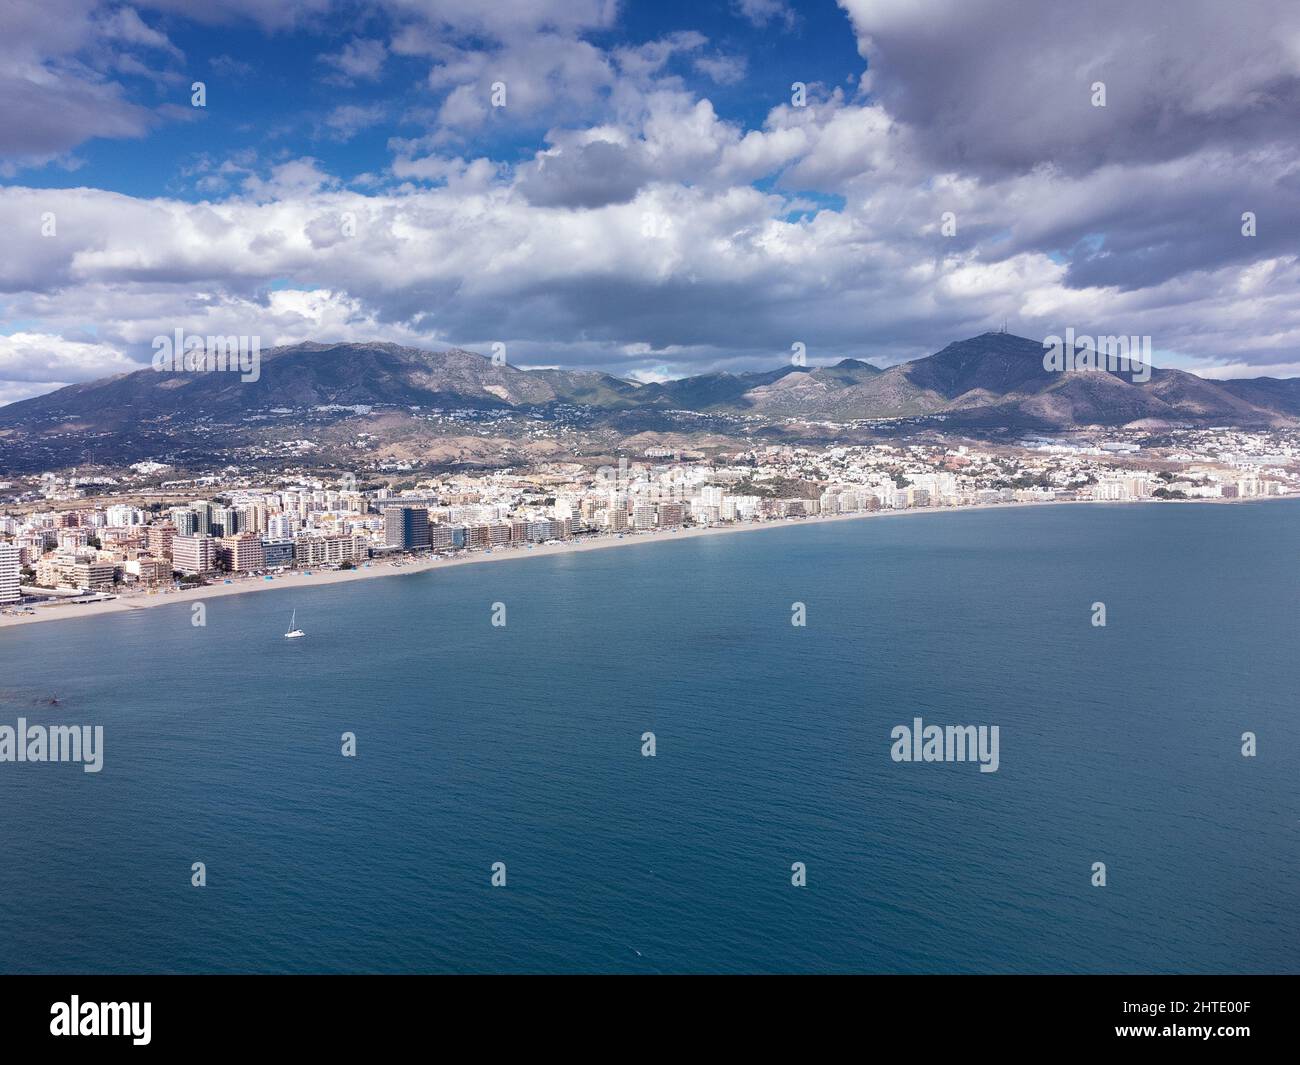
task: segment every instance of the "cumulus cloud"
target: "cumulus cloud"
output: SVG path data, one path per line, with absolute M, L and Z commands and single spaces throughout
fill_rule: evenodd
M 0 35 L 0 142 L 0 170 L 11 173 L 20 165 L 43 164 L 64 155 L 90 137 L 131 138 L 142 136 L 157 124 L 158 116 L 130 99 L 122 86 L 104 72 L 134 48 L 173 59 L 180 54 L 163 34 L 146 26 L 131 8 L 102 12 L 94 0 L 11 0 L 6 4 L 4 33 Z
M 63 336 L 30 332 L 16 332 L 0 336 L 0 402 L 10 402 L 47 392 L 71 383 L 99 378 L 141 368 L 111 344 L 67 339 Z
M 17 267 L 0 265 L 9 313 L 61 335 L 93 320 L 105 341 L 139 359 L 153 336 L 175 328 L 263 334 L 266 343 L 362 336 L 471 347 L 505 339 L 520 357 L 617 369 L 687 372 L 710 366 L 775 364 L 798 339 L 817 357 L 859 356 L 888 361 L 924 354 L 949 339 L 981 331 L 1004 319 L 1033 336 L 1071 325 L 1096 331 L 1153 334 L 1158 347 L 1219 363 L 1259 318 L 1270 322 L 1268 339 L 1251 354 L 1251 361 L 1282 363 L 1300 335 L 1299 268 L 1293 256 L 1244 267 L 1234 265 L 1133 291 L 1069 286 L 1068 267 L 1039 252 L 1024 249 L 989 262 L 977 249 L 958 250 L 894 215 L 897 204 L 858 203 L 790 221 L 786 197 L 752 188 L 653 183 L 627 202 L 579 210 L 530 202 L 522 187 L 486 180 L 363 196 L 323 179 L 315 163 L 305 161 L 276 171 L 300 176 L 267 198 L 268 184 L 220 202 L 142 201 L 92 190 L 0 191 L 0 225 L 20 235 Z M 57 241 L 40 238 L 36 221 L 43 206 L 75 221 Z M 463 178 L 474 165 L 447 159 L 444 173 Z
M 709 96 L 743 72 L 743 60 L 691 29 L 614 45 L 597 37 L 614 25 L 616 5 L 590 0 L 481 5 L 435 0 L 385 0 L 391 34 L 336 37 L 322 65 L 350 81 L 364 81 L 406 61 L 421 78 L 401 105 L 342 99 L 318 123 L 340 140 L 404 111 L 425 116 L 418 136 L 391 136 L 389 169 L 349 184 L 306 153 L 216 155 L 187 163 L 202 202 L 97 189 L 0 188 L 0 220 L 11 246 L 0 262 L 0 294 L 8 320 L 34 324 L 0 353 L 0 391 L 101 375 L 104 359 L 144 360 L 152 337 L 175 329 L 257 335 L 268 345 L 306 339 L 368 339 L 485 349 L 496 339 L 509 343 L 513 361 L 603 368 L 647 380 L 709 369 L 780 365 L 798 340 L 816 363 L 850 355 L 887 364 L 1002 324 L 1031 337 L 1062 331 L 1151 335 L 1161 361 L 1227 377 L 1294 371 L 1300 335 L 1300 262 L 1288 221 L 1300 216 L 1300 151 L 1284 120 L 1295 115 L 1297 8 L 1265 0 L 1249 14 L 1190 0 L 1182 25 L 1168 26 L 1147 7 L 1102 0 L 1090 11 L 1055 0 L 1030 8 L 1004 0 L 841 0 L 869 69 L 858 87 L 812 87 L 806 107 L 776 97 L 762 118 L 728 112 Z M 27 25 L 21 69 L 31 92 L 20 128 L 31 152 L 67 151 L 90 122 L 61 131 L 67 98 L 104 77 L 79 59 L 86 42 L 72 17 L 66 27 Z M 312 3 L 214 3 L 211 19 L 241 19 L 281 31 L 302 19 Z M 169 3 L 143 4 L 141 25 L 122 19 L 118 44 L 168 54 L 147 14 Z M 108 87 L 96 105 L 133 136 L 155 120 Z M 783 25 L 790 8 L 773 0 L 744 0 L 736 12 L 757 25 Z M 34 129 L 33 109 L 54 102 L 49 130 Z M 492 108 L 490 86 L 505 82 L 508 108 Z M 1088 102 L 1095 80 L 1107 82 L 1107 107 Z M 89 21 L 95 5 L 55 0 Z M 58 218 L 58 235 L 42 235 L 45 214 Z M 326 138 L 309 149 L 328 158 Z
M 1234 10 L 1214 0 L 1185 0 L 1177 5 L 1132 3 L 1128 0 L 1039 0 L 1030 6 L 1016 0 L 838 0 L 852 20 L 861 54 L 871 62 L 867 86 L 898 120 L 912 127 L 934 163 L 980 174 L 1022 172 L 1044 161 L 1074 171 L 1118 163 L 1150 162 L 1182 157 L 1208 144 L 1249 145 L 1293 138 L 1300 105 L 1300 7 L 1288 0 L 1262 0 Z M 1105 107 L 1093 106 L 1094 83 L 1105 84 Z
M 640 149 L 603 140 L 597 140 L 539 154 L 534 165 L 524 173 L 518 184 L 519 189 L 530 203 L 542 206 L 594 207 L 631 201 L 651 173 Z

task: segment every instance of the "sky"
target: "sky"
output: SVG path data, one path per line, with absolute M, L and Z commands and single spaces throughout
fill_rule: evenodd
M 884 365 L 929 354 L 956 340 L 1001 327 L 1035 339 L 1066 332 L 1151 336 L 1156 362 L 1219 378 L 1300 375 L 1300 5 L 1291 0 L 808 0 L 373 0 L 0 0 L 0 404 L 147 365 L 158 335 L 257 335 L 264 348 L 303 340 L 388 341 L 434 349 L 504 350 L 512 365 L 602 369 L 641 382 L 709 371 L 776 368 L 801 344 L 811 365 L 858 357 Z

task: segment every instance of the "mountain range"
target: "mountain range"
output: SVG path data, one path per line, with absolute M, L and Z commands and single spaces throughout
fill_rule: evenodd
M 1300 379 L 1264 378 L 1212 381 L 1178 369 L 1153 369 L 1148 381 L 1135 381 L 1132 374 L 1106 371 L 1053 371 L 1044 368 L 1042 343 L 1007 333 L 989 333 L 952 343 L 934 354 L 883 369 L 855 358 L 820 367 L 783 366 L 766 372 L 705 374 L 659 383 L 637 384 L 597 370 L 520 369 L 459 348 L 438 353 L 386 343 L 300 343 L 263 352 L 259 380 L 244 382 L 237 373 L 144 370 L 74 385 L 0 408 L 0 469 L 6 447 L 18 433 L 48 436 L 109 435 L 137 432 L 180 433 L 193 424 L 239 424 L 262 412 L 362 406 L 401 412 L 420 410 L 520 411 L 546 418 L 547 413 L 575 407 L 594 417 L 682 412 L 745 417 L 762 424 L 807 421 L 839 423 L 879 419 L 915 419 L 934 427 L 1058 431 L 1090 426 L 1165 427 L 1227 425 L 1258 428 L 1300 426 Z

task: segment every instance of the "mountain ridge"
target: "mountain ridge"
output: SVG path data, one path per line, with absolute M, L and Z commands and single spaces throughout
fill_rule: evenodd
M 765 371 L 707 373 L 664 382 L 638 384 L 598 370 L 522 369 L 458 347 L 436 352 L 384 342 L 304 342 L 263 351 L 258 380 L 243 381 L 238 373 L 141 370 L 75 385 L 0 407 L 0 430 L 113 432 L 139 423 L 174 426 L 187 418 L 221 422 L 240 421 L 259 411 L 339 406 L 503 411 L 574 406 L 596 413 L 675 410 L 772 420 L 805 419 L 834 422 L 934 418 L 952 426 L 1056 429 L 1133 424 L 1300 426 L 1300 379 L 1257 378 L 1215 382 L 1181 370 L 1153 368 L 1146 382 L 1120 371 L 1054 371 L 1043 368 L 1043 344 L 1011 333 L 987 333 L 949 344 L 936 353 L 883 368 L 850 357 L 828 366 L 785 366 Z

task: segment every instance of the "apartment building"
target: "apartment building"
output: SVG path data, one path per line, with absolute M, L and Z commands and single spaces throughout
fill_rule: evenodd
M 216 568 L 216 542 L 213 537 L 202 534 L 193 535 L 177 535 L 173 538 L 172 547 L 173 568 L 183 574 L 190 575 L 206 573 Z
M 21 560 L 20 551 L 15 545 L 0 542 L 0 604 L 17 602 L 20 598 Z

